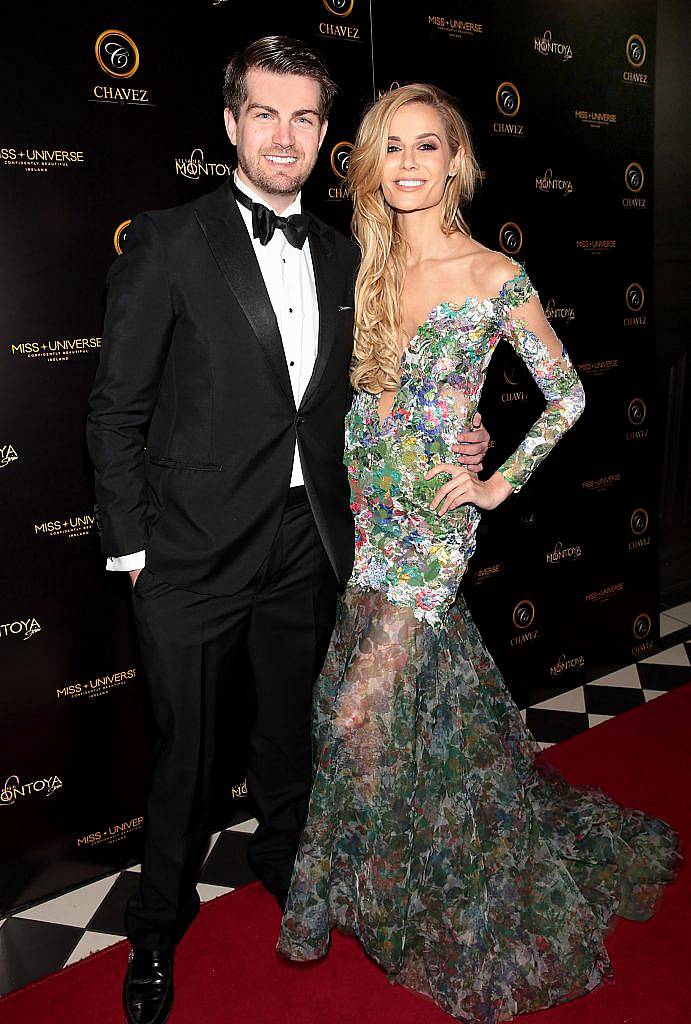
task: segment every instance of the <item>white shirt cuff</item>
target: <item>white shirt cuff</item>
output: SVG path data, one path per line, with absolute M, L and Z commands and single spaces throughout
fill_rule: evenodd
M 144 550 L 122 556 L 108 557 L 106 563 L 106 569 L 109 571 L 130 571 L 142 569 L 145 565 L 145 551 Z

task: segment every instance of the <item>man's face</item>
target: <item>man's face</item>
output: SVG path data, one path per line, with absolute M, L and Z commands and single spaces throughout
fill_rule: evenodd
M 225 110 L 226 129 L 231 142 L 237 147 L 239 176 L 276 205 L 276 200 L 283 196 L 287 201 L 279 204 L 285 207 L 306 181 L 313 168 L 327 128 L 327 122 L 319 123 L 320 84 L 312 78 L 294 74 L 281 75 L 253 67 L 247 74 L 247 97 L 236 120 L 229 108 Z

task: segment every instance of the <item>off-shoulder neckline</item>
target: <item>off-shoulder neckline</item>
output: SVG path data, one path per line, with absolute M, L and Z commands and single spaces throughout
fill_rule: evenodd
M 527 276 L 524 266 L 514 259 L 507 257 L 517 268 L 515 274 L 504 282 L 498 294 L 481 299 L 476 295 L 467 297 L 460 303 L 444 300 L 432 307 L 424 321 L 419 325 L 416 331 L 402 352 L 402 358 L 418 338 L 422 330 L 429 324 L 436 312 L 445 308 L 455 312 L 460 312 L 473 303 L 479 306 L 489 303 L 500 302 L 504 297 L 506 289 L 519 278 Z

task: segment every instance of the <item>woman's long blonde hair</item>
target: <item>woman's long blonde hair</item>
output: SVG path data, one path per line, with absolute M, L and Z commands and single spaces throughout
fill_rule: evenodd
M 441 228 L 446 235 L 457 231 L 471 235 L 461 209 L 471 201 L 480 172 L 471 144 L 469 127 L 450 96 L 433 85 L 416 83 L 403 86 L 384 95 L 370 106 L 359 127 L 349 163 L 348 184 L 354 207 L 351 225 L 354 236 L 361 249 L 362 257 L 355 288 L 355 329 L 351 381 L 354 388 L 377 394 L 384 390 L 398 390 L 400 382 L 401 297 L 406 265 L 406 242 L 397 224 L 397 214 L 384 199 L 381 184 L 392 117 L 404 104 L 416 102 L 428 105 L 440 113 L 452 157 L 461 148 L 463 155 L 458 173 L 447 180 L 441 203 Z

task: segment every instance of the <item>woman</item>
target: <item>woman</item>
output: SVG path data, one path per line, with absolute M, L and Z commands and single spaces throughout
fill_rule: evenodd
M 459 1020 L 487 1024 L 568 1000 L 595 987 L 612 973 L 603 941 L 614 913 L 641 921 L 651 915 L 662 884 L 673 879 L 681 863 L 677 836 L 665 822 L 615 804 L 600 791 L 574 788 L 545 764 L 456 590 L 473 552 L 481 509 L 492 509 L 521 486 L 584 408 L 583 389 L 567 355 L 544 316 L 537 294 L 521 266 L 473 241 L 459 208 L 470 200 L 478 172 L 465 123 L 448 96 L 430 85 L 408 85 L 378 100 L 364 117 L 350 161 L 354 233 L 363 253 L 356 291 L 356 327 L 352 379 L 355 395 L 347 422 L 346 453 L 356 525 L 356 560 L 314 699 L 315 776 L 309 811 L 278 940 L 278 952 L 294 960 L 312 960 L 327 952 L 331 925 L 354 933 L 392 980 L 426 994 Z M 472 422 L 494 346 L 503 336 L 523 358 L 548 403 L 516 452 L 486 481 L 454 464 L 450 444 Z M 435 496 L 441 473 L 449 479 Z

